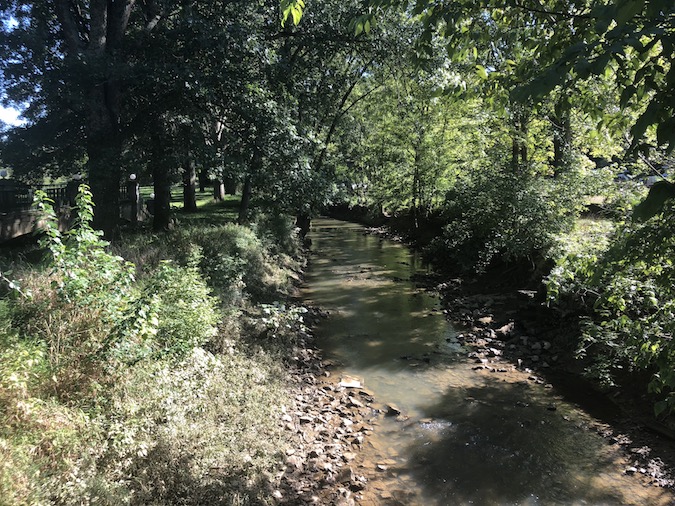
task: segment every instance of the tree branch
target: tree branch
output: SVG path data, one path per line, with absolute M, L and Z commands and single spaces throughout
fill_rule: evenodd
M 82 50 L 82 41 L 75 16 L 75 15 L 71 8 L 71 4 L 70 0 L 55 0 L 55 6 L 57 17 L 61 26 L 63 37 L 69 52 L 75 54 Z
M 90 5 L 90 21 L 89 44 L 88 49 L 90 52 L 97 53 L 103 51 L 106 45 L 107 37 L 108 9 L 107 0 L 91 0 Z
M 564 19 L 594 19 L 594 17 L 589 14 L 575 14 L 567 12 L 553 11 L 543 8 L 529 7 L 514 1 L 513 3 L 513 7 L 529 12 L 537 13 Z
M 146 21 L 145 31 L 149 32 L 153 30 L 162 19 L 162 10 L 160 6 L 156 0 L 141 0 L 140 2 L 141 8 L 144 14 Z
M 109 9 L 109 19 L 107 28 L 108 46 L 113 48 L 118 47 L 126 30 L 129 20 L 131 12 L 135 3 L 135 0 L 118 0 L 113 2 Z

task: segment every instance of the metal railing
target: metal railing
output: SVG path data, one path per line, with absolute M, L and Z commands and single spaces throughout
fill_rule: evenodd
M 14 184 L 9 183 L 0 185 L 0 211 L 4 211 L 3 212 L 30 208 L 33 201 L 33 191 L 28 185 Z
M 39 189 L 45 192 L 48 198 L 54 202 L 55 207 L 60 207 L 73 202 L 77 189 L 75 182 L 67 184 L 34 185 L 32 186 L 18 181 L 5 179 L 0 179 L 0 212 L 6 212 L 29 209 L 33 205 L 34 194 L 35 190 Z M 126 203 L 134 201 L 133 197 L 135 192 L 130 192 L 128 183 L 120 185 L 119 192 L 120 203 Z

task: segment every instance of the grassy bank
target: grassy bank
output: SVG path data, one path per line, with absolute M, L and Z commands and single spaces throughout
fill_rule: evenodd
M 194 217 L 180 216 L 181 226 L 165 235 L 133 234 L 111 248 L 88 227 L 92 203 L 85 192 L 78 203 L 81 218 L 73 231 L 63 235 L 51 226 L 42 244 L 47 258 L 37 265 L 15 263 L 0 306 L 0 502 L 4 504 L 265 504 L 272 501 L 273 476 L 285 449 L 279 419 L 288 402 L 286 359 L 292 351 L 295 331 L 301 327 L 300 312 L 273 302 L 282 299 L 298 267 L 298 246 L 289 220 L 259 215 L 251 227 L 238 226 L 229 221 L 226 207 L 206 205 Z

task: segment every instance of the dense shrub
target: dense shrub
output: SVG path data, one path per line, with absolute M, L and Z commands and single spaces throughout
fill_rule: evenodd
M 618 228 L 606 251 L 587 256 L 571 255 L 562 260 L 547 280 L 550 294 L 558 301 L 573 303 L 587 308 L 589 316 L 584 322 L 584 332 L 578 353 L 592 360 L 591 373 L 609 383 L 618 369 L 625 368 L 646 370 L 653 374 L 649 389 L 659 397 L 655 408 L 658 413 L 675 410 L 675 346 L 672 338 L 675 332 L 675 271 L 672 264 L 675 253 L 675 207 L 670 206 L 664 212 L 644 223 L 628 223 Z
M 238 499 L 247 498 L 250 503 L 263 504 L 270 493 L 262 483 L 256 483 L 264 473 L 271 471 L 283 446 L 283 435 L 279 426 L 274 423 L 286 398 L 282 387 L 284 375 L 281 365 L 262 353 L 250 357 L 238 350 L 218 357 L 196 347 L 193 352 L 178 363 L 156 362 L 149 367 L 135 369 L 123 388 L 116 389 L 107 436 L 109 451 L 101 463 L 103 475 L 125 480 L 129 503 L 138 505 L 153 504 L 236 504 Z
M 107 244 L 90 228 L 91 198 L 85 187 L 78 198 L 79 218 L 74 229 L 63 235 L 55 226 L 55 215 L 44 195 L 39 202 L 47 218 L 44 246 L 50 253 L 45 266 L 26 270 L 22 276 L 23 294 L 0 299 L 0 502 L 11 505 L 74 504 L 266 504 L 270 498 L 269 478 L 284 445 L 277 417 L 286 401 L 285 374 L 277 355 L 218 334 L 230 324 L 220 322 L 222 313 L 239 314 L 237 306 L 217 304 L 200 270 L 207 255 L 217 254 L 217 243 L 201 254 L 210 241 L 223 239 L 231 258 L 243 259 L 233 279 L 245 279 L 244 265 L 259 267 L 259 275 L 266 267 L 265 251 L 250 230 L 230 225 L 171 237 L 177 246 L 170 254 L 160 251 L 157 238 L 147 256 L 138 248 L 139 257 L 156 259 L 152 268 L 140 269 L 109 251 Z M 203 244 L 190 244 L 191 237 L 201 237 Z M 201 346 L 224 351 L 217 356 Z
M 458 183 L 447 195 L 442 213 L 447 223 L 441 236 L 432 241 L 427 253 L 430 258 L 453 270 L 483 272 L 495 260 L 513 261 L 530 258 L 550 248 L 555 235 L 570 228 L 579 210 L 579 183 L 571 184 L 574 176 L 570 174 L 559 178 L 526 177 L 503 171 L 488 171 L 474 175 L 470 180 Z
M 267 247 L 268 250 L 274 255 L 285 255 L 292 258 L 297 258 L 299 254 L 301 245 L 298 233 L 295 226 L 295 220 L 290 216 L 280 213 L 273 213 L 257 213 L 253 225 L 253 229 L 255 233 Z
M 153 237 L 151 241 L 128 242 L 116 248 L 127 258 L 134 259 L 140 267 L 139 276 L 143 278 L 152 274 L 159 266 L 162 260 L 171 260 L 183 267 L 195 267 L 226 306 L 231 306 L 246 298 L 256 301 L 270 301 L 289 286 L 288 269 L 295 267 L 293 256 L 298 254 L 297 239 L 289 218 L 279 217 L 275 219 L 260 218 L 259 224 L 253 229 L 232 223 L 178 229 L 170 233 Z
M 176 266 L 165 260 L 144 282 L 142 295 L 136 303 L 142 306 L 145 302 L 151 308 L 157 319 L 156 335 L 153 340 L 158 352 L 182 356 L 188 354 L 195 346 L 203 346 L 214 336 L 219 318 L 216 308 L 216 300 L 210 294 L 210 290 L 196 268 Z

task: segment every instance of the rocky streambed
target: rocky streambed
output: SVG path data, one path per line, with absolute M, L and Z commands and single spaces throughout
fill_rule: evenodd
M 508 293 L 464 294 L 457 282 L 437 285 L 434 289 L 441 293 L 445 312 L 449 319 L 463 324 L 468 329 L 457 337 L 469 351 L 467 357 L 475 362 L 474 369 L 498 374 L 516 370 L 525 373 L 528 381 L 565 392 L 568 399 L 574 400 L 597 417 L 583 429 L 594 431 L 607 440 L 607 444 L 620 446 L 626 460 L 623 472 L 637 477 L 643 485 L 662 487 L 672 490 L 675 485 L 675 434 L 670 427 L 651 418 L 649 400 L 635 391 L 601 391 L 589 381 L 582 378 L 580 366 L 571 355 L 566 341 L 577 330 L 570 320 L 553 311 L 543 308 L 533 291 L 521 290 Z M 554 403 L 547 407 L 554 412 L 557 408 Z M 636 396 L 642 397 L 638 403 Z
M 280 504 L 434 505 L 456 504 L 673 504 L 668 445 L 633 419 L 622 417 L 615 405 L 585 391 L 587 387 L 559 377 L 568 359 L 560 348 L 559 334 L 550 332 L 548 317 L 521 317 L 535 302 L 529 292 L 486 294 L 469 293 L 459 283 L 447 282 L 436 287 L 444 299 L 431 297 L 412 282 L 417 268 L 407 249 L 380 238 L 366 237 L 356 226 L 326 222 L 326 235 L 314 238 L 316 253 L 308 275 L 306 301 L 331 312 L 314 313 L 318 338 L 307 332 L 294 362 L 296 384 L 293 405 L 287 407 L 280 420 L 293 444 L 287 448 L 285 467 L 278 475 L 273 495 Z
M 362 498 L 360 494 L 368 483 L 362 472 L 363 466 L 358 457 L 365 440 L 373 429 L 371 422 L 380 412 L 374 405 L 375 400 L 371 392 L 362 387 L 359 380 L 346 376 L 333 376 L 330 371 L 331 362 L 322 360 L 321 352 L 316 347 L 312 333 L 304 332 L 300 337 L 298 352 L 291 372 L 294 383 L 293 404 L 285 409 L 280 420 L 292 443 L 285 451 L 285 468 L 277 475 L 278 488 L 272 493 L 279 503 L 296 505 L 313 504 L 350 505 Z M 312 310 L 312 318 L 328 316 L 318 310 Z

